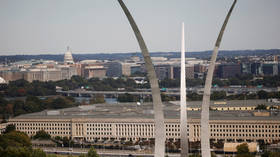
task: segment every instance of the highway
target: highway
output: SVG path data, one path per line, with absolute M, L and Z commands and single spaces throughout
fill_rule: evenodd
M 100 149 L 96 149 L 97 153 L 102 157 L 127 157 L 132 155 L 134 157 L 153 157 L 153 155 L 151 151 L 141 150 L 134 150 L 128 151 L 130 150 L 110 150 Z M 75 148 L 71 150 L 68 150 L 68 148 L 62 148 L 58 147 L 56 148 L 41 148 L 43 151 L 49 154 L 55 154 L 70 155 L 70 154 L 74 155 L 78 155 L 87 153 L 89 149 L 83 148 Z M 178 157 L 181 155 L 177 154 L 170 154 L 169 152 L 168 156 L 173 157 Z
M 151 91 L 148 89 L 137 89 L 134 91 L 93 91 L 81 89 L 75 89 L 77 90 L 72 90 L 66 91 L 58 90 L 56 91 L 58 94 L 76 96 L 82 97 L 85 96 L 89 96 L 97 94 L 110 95 L 118 95 L 128 93 L 128 94 L 137 95 L 151 95 Z M 280 90 L 277 88 L 261 88 L 253 87 L 255 88 L 237 87 L 213 87 L 211 90 L 212 92 L 217 91 L 224 91 L 228 94 L 233 94 L 252 93 L 256 93 L 259 91 L 263 90 L 267 92 L 277 92 Z M 167 95 L 172 95 L 177 96 L 175 95 L 180 95 L 180 89 L 178 88 L 168 88 L 161 92 L 164 93 Z M 192 92 L 200 94 L 203 94 L 204 88 L 202 87 L 190 87 L 186 89 L 188 93 L 189 92 Z

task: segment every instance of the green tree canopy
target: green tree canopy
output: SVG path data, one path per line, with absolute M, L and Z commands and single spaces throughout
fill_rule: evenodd
M 247 143 L 242 143 L 244 144 L 241 144 L 236 147 L 237 151 L 237 153 L 236 157 L 255 157 L 249 152 L 249 148 Z
M 92 146 L 88 152 L 87 157 L 99 157 L 99 156 L 96 151 Z
M 1 135 L 0 138 L 0 147 L 3 147 L 1 148 L 6 149 L 8 147 L 31 147 L 31 141 L 30 139 L 25 133 L 17 131 L 13 131 L 11 132 L 10 132 L 6 134 Z
M 36 132 L 35 136 L 33 137 L 34 139 L 45 140 L 50 140 L 51 139 L 51 135 L 50 135 L 46 132 L 43 130 L 39 130 L 41 131 Z
M 263 104 L 258 105 L 255 109 L 256 110 L 267 110 L 267 106 Z
M 8 124 L 6 127 L 4 134 L 11 132 L 16 130 L 16 129 L 15 125 L 11 124 Z

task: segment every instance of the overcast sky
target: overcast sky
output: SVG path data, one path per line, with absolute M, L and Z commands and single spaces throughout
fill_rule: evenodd
M 73 53 L 87 53 L 139 52 L 139 48 L 132 30 L 121 8 L 116 0 L 0 0 L 0 55 L 17 54 L 60 54 L 65 52 L 67 46 L 71 47 Z M 186 43 L 187 51 L 197 51 L 212 50 L 220 28 L 233 0 L 124 0 L 135 19 L 150 51 L 155 52 L 180 51 L 180 39 L 181 23 L 185 21 Z M 280 0 L 239 0 L 230 20 L 221 45 L 221 49 L 226 50 L 255 49 L 265 49 L 280 48 L 280 35 L 279 31 L 280 25 Z

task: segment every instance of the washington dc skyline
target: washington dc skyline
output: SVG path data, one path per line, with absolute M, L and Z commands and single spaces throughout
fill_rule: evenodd
M 0 55 L 13 54 L 43 54 L 47 53 L 56 54 L 64 52 L 66 46 L 71 46 L 73 53 L 86 53 L 139 52 L 138 46 L 134 44 L 136 41 L 126 19 L 122 18 L 122 13 L 116 1 L 112 0 L 108 1 L 97 0 L 91 1 L 87 0 L 82 3 L 78 1 L 59 1 L 49 0 L 51 1 L 38 2 L 34 0 L 19 0 L 3 1 L 0 1 L 0 31 L 1 35 L 0 40 L 1 44 L 0 51 Z M 219 30 L 223 20 L 222 14 L 227 10 L 232 1 L 226 1 L 214 0 L 210 2 L 200 0 L 196 1 L 179 1 L 155 0 L 151 2 L 146 0 L 140 1 L 133 0 L 129 1 L 125 1 L 130 7 L 132 14 L 139 24 L 139 27 L 147 43 L 150 52 L 163 51 L 161 52 L 174 51 L 180 52 L 180 32 L 181 22 L 185 21 L 186 33 L 186 47 L 187 51 L 197 51 L 212 50 L 216 35 Z M 262 1 L 263 0 L 247 1 L 240 1 L 236 9 L 236 16 L 231 19 L 229 27 L 226 31 L 227 35 L 223 40 L 222 50 L 259 49 L 268 49 L 279 48 L 280 34 L 278 30 L 280 23 L 277 19 L 279 12 L 278 7 L 280 3 L 278 0 Z M 122 34 L 122 38 L 118 38 Z

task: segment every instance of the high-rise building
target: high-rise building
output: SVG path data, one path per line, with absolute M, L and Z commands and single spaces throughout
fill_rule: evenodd
M 226 78 L 235 77 L 236 75 L 240 75 L 241 73 L 241 65 L 239 64 L 220 64 L 218 67 L 218 76 L 221 78 Z
M 251 65 L 251 73 L 254 75 L 258 75 L 256 76 L 261 75 L 263 74 L 262 68 L 262 64 L 257 62 L 253 63 Z
M 170 65 L 155 65 L 155 71 L 157 76 L 159 80 L 169 79 L 173 79 L 173 67 Z
M 264 75 L 269 75 L 273 76 L 278 75 L 278 64 L 276 63 L 264 63 L 262 66 L 262 70 Z

